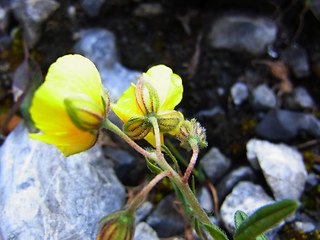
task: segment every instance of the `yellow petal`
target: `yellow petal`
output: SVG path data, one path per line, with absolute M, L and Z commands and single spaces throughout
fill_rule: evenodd
M 150 143 L 155 149 L 156 147 L 156 142 L 154 133 L 151 131 L 144 139 Z M 165 144 L 164 143 L 163 133 L 160 133 L 160 136 L 161 144 Z
M 70 117 L 67 111 L 64 103 L 65 99 L 71 99 L 75 96 L 86 101 L 91 100 L 96 107 L 99 115 L 103 115 L 105 111 L 105 105 L 103 102 L 101 94 L 101 81 L 99 73 L 92 62 L 86 58 L 79 55 L 68 55 L 58 59 L 55 63 L 50 66 L 46 79 L 43 85 L 35 92 L 30 109 L 30 113 L 35 125 L 44 134 L 32 134 L 31 137 L 57 146 L 66 156 L 86 150 L 94 144 L 97 138 L 97 134 L 92 134 L 98 130 L 96 129 L 93 131 L 85 131 L 78 129 Z M 91 120 L 88 117 L 84 120 Z M 95 120 L 93 125 L 97 125 Z
M 100 75 L 94 64 L 88 59 L 80 55 L 74 54 L 76 55 L 67 55 L 60 58 L 54 63 L 50 67 L 44 84 L 49 84 L 53 88 L 57 90 L 56 97 L 60 99 L 69 93 L 74 93 L 76 92 L 85 94 L 89 96 L 99 104 L 102 104 L 100 95 L 101 87 L 101 80 Z
M 88 132 L 80 131 L 75 132 L 71 135 L 70 136 L 70 132 L 63 134 L 59 135 L 33 134 L 29 134 L 30 138 L 34 139 L 51 144 L 56 145 L 57 148 L 66 156 L 68 156 L 81 152 L 90 148 L 94 145 L 97 139 L 97 135 L 93 135 Z
M 158 92 L 161 106 L 160 110 L 173 110 L 176 105 L 180 102 L 182 98 L 183 88 L 181 78 L 177 74 L 173 74 L 172 70 L 168 67 L 164 65 L 158 65 L 149 69 L 144 75 L 153 85 Z
M 135 96 L 135 92 L 136 86 L 132 85 L 121 95 L 116 104 L 111 104 L 111 108 L 120 119 L 125 123 L 132 117 L 135 116 L 143 116 L 143 114 L 137 104 Z

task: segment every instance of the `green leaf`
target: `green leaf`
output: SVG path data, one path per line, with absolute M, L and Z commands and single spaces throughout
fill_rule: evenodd
M 236 228 L 240 228 L 239 227 L 242 223 L 243 222 L 248 218 L 248 215 L 242 211 L 240 210 L 238 210 L 235 214 L 235 220 L 234 218 Z M 269 240 L 263 235 L 265 234 L 262 234 L 255 239 L 257 240 Z
M 299 201 L 293 200 L 284 200 L 279 202 L 265 206 L 259 209 L 249 217 L 241 223 L 239 227 L 235 230 L 234 239 L 237 240 L 253 240 L 263 233 L 276 225 L 287 217 L 294 213 L 300 205 Z
M 166 145 L 162 144 L 161 147 L 168 155 L 171 159 L 175 165 L 178 170 L 180 171 L 180 168 L 176 158 L 175 157 L 170 150 Z
M 247 214 L 240 210 L 239 210 L 237 211 L 236 211 L 234 219 L 235 223 L 236 229 L 239 228 L 239 227 L 242 223 L 243 222 L 248 218 L 248 215 Z
M 223 233 L 221 229 L 218 227 L 214 225 L 204 224 L 204 226 L 208 232 L 213 238 L 213 239 L 218 240 L 228 240 L 228 239 L 225 233 Z
M 162 172 L 164 171 L 154 163 L 154 161 L 148 158 L 146 158 L 147 166 L 151 172 L 158 174 Z

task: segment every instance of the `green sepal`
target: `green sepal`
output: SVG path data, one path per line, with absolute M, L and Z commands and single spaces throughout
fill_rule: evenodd
M 181 112 L 173 110 L 168 110 L 170 111 L 165 111 L 160 113 L 156 115 L 156 119 L 157 117 L 160 132 L 168 132 L 173 130 L 178 127 L 183 119 L 183 116 Z
M 102 108 L 92 100 L 86 99 L 81 98 L 81 96 L 74 96 L 76 97 L 71 97 L 65 98 L 63 102 L 64 102 L 65 107 L 68 114 L 73 123 L 80 129 L 84 131 L 95 132 L 98 130 L 104 118 L 104 113 Z
M 138 105 L 142 112 L 145 116 L 152 113 L 157 113 L 160 109 L 160 101 L 159 96 L 156 89 L 154 88 L 152 84 L 144 79 L 143 76 L 139 76 L 137 82 L 136 91 L 135 89 L 135 94 Z
M 239 227 L 235 230 L 234 239 L 237 240 L 254 240 L 262 234 L 282 221 L 287 217 L 294 213 L 300 205 L 299 201 L 293 200 L 285 200 L 278 202 L 265 206 L 259 209 L 241 223 Z
M 207 224 L 203 224 L 207 231 L 213 238 L 213 239 L 218 240 L 228 240 L 227 235 L 218 227 L 212 224 L 212 225 Z
M 140 116 L 133 116 L 135 117 L 131 117 L 123 126 L 123 129 L 124 131 L 130 138 L 135 139 L 143 139 L 148 134 L 151 129 L 152 126 L 144 117 Z
M 202 230 L 198 219 L 197 218 L 193 218 L 193 225 L 194 229 L 199 237 L 200 237 L 201 240 L 206 240 L 206 239 L 203 235 L 203 230 Z

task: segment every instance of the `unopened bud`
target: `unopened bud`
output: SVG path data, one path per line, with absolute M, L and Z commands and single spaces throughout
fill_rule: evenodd
M 182 113 L 177 111 L 171 110 L 163 112 L 158 113 L 156 117 L 157 118 L 160 132 L 168 132 L 173 130 L 178 127 L 180 123 L 183 119 L 183 117 Z
M 139 116 L 133 116 L 135 117 L 131 117 L 123 126 L 123 129 L 124 131 L 130 138 L 135 139 L 142 139 L 148 134 L 152 127 L 152 125 L 147 121 L 146 121 L 145 117 Z
M 129 240 L 133 239 L 135 227 L 135 216 L 131 213 L 128 212 L 130 211 L 123 210 L 110 215 L 104 218 L 98 223 L 102 225 L 102 226 L 99 232 L 98 236 L 96 240 Z
M 205 130 L 195 119 L 191 119 L 190 121 L 188 120 L 183 121 L 180 126 L 179 132 L 176 136 L 181 142 L 181 146 L 187 149 L 191 149 L 190 142 L 191 141 L 195 141 L 200 148 L 208 147 L 207 146 Z
M 160 107 L 160 102 L 158 94 L 156 90 L 151 83 L 145 80 L 144 80 L 143 76 L 139 76 L 138 79 L 136 88 L 135 92 L 137 103 L 139 107 L 144 115 L 147 115 L 151 113 L 156 113 L 159 111 Z

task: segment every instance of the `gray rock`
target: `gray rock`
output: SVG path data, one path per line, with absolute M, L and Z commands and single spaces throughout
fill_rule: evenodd
M 35 46 L 41 35 L 41 26 L 44 21 L 61 5 L 54 0 L 11 0 L 10 3 L 13 10 L 14 15 L 23 26 L 25 39 L 30 49 Z
M 225 114 L 224 110 L 219 106 L 216 106 L 211 109 L 202 110 L 195 114 L 195 117 L 200 118 L 211 118 L 215 117 L 224 116 Z
M 294 199 L 298 200 L 303 192 L 307 177 L 307 172 L 305 168 L 302 155 L 295 149 L 284 144 L 274 144 L 269 142 L 256 139 L 251 139 L 247 144 L 247 157 L 250 163 L 251 161 L 253 167 L 257 167 L 257 161 L 264 175 L 264 176 L 274 195 L 277 200 L 290 199 Z
M 1 4 L 0 2 L 0 29 L 5 30 L 7 27 L 9 23 L 9 10 L 10 6 L 9 4 L 9 0 L 3 0 Z
M 308 109 L 313 109 L 315 108 L 315 104 L 313 99 L 308 92 L 304 87 L 298 87 L 294 89 L 291 94 L 284 95 L 283 104 L 285 107 L 285 108 L 293 110 Z
M 159 240 L 159 239 L 156 232 L 146 223 L 144 222 L 140 222 L 142 223 L 137 224 L 135 231 L 134 238 L 132 239 L 137 240 Z
M 101 7 L 105 0 L 81 0 L 81 4 L 84 10 L 89 16 L 94 17 L 98 15 Z
M 106 156 L 111 158 L 114 164 L 114 170 L 117 176 L 121 182 L 125 185 L 134 186 L 139 184 L 144 176 L 144 174 L 146 167 L 145 165 L 138 161 L 138 158 L 137 158 L 129 152 L 125 150 L 118 148 L 113 148 L 108 146 L 103 148 L 103 150 Z
M 261 85 L 260 85 L 254 89 L 252 95 L 253 95 L 252 104 L 255 109 L 260 110 L 265 110 L 273 108 L 275 108 L 277 103 L 276 95 L 275 94 L 267 85 L 263 84 Z
M 175 199 L 174 195 L 169 195 L 160 201 L 160 202 L 153 213 L 148 217 L 147 222 L 153 229 L 155 229 L 159 237 L 162 238 L 168 237 L 176 235 L 183 233 L 185 225 L 185 221 L 181 214 L 177 212 L 176 208 L 174 206 L 175 202 L 174 204 Z
M 249 92 L 248 88 L 246 84 L 241 82 L 236 82 L 231 88 L 231 94 L 233 101 L 235 105 L 239 105 L 248 98 L 249 94 Z
M 307 53 L 304 49 L 296 45 L 293 45 L 284 50 L 281 56 L 282 61 L 289 65 L 296 77 L 299 78 L 308 77 L 310 74 L 310 68 Z
M 294 223 L 294 227 L 296 231 L 301 231 L 305 233 L 311 232 L 316 230 L 316 226 L 312 223 L 311 222 L 307 222 L 295 221 Z
M 117 100 L 121 95 L 131 84 L 131 82 L 136 82 L 137 75 L 141 75 L 141 72 L 129 70 L 122 66 L 118 61 L 118 56 L 116 47 L 115 38 L 114 34 L 107 30 L 99 28 L 93 28 L 80 31 L 79 34 L 80 40 L 75 44 L 74 49 L 75 53 L 81 54 L 93 61 L 97 67 L 100 73 L 103 85 L 109 92 L 113 100 Z
M 223 222 L 227 230 L 232 235 L 235 229 L 234 220 L 234 215 L 237 210 L 241 210 L 247 214 L 250 215 L 259 208 L 263 206 L 274 202 L 272 198 L 266 194 L 262 187 L 246 181 L 242 181 L 235 186 L 231 194 L 228 195 L 222 205 L 220 210 L 220 214 Z
M 303 132 L 315 137 L 320 137 L 320 122 L 314 115 L 306 113 L 302 113 L 285 110 L 280 110 L 271 110 L 256 127 L 256 133 L 261 137 L 268 140 L 273 141 L 287 141 L 296 137 Z
M 226 157 L 222 154 L 218 148 L 211 148 L 206 154 L 206 155 L 201 158 L 200 162 L 202 165 L 205 173 L 213 183 L 216 183 L 226 172 L 229 168 L 231 164 L 231 160 Z
M 277 33 L 277 27 L 275 22 L 268 18 L 260 17 L 256 18 L 245 16 L 233 15 L 231 16 L 224 16 L 216 20 L 213 25 L 210 31 L 209 36 L 209 43 L 212 47 L 220 49 L 227 49 L 231 51 L 248 53 L 252 55 L 259 55 L 265 53 L 267 46 L 271 44 L 275 41 Z
M 206 210 L 207 212 L 212 213 L 214 210 L 214 206 L 212 198 L 212 194 L 209 192 L 207 188 L 203 187 L 197 192 L 197 198 L 202 208 Z
M 229 173 L 223 178 L 222 179 L 217 186 L 217 191 L 220 203 L 226 196 L 228 194 L 232 191 L 233 187 L 241 181 L 248 180 L 253 181 L 257 178 L 254 172 L 250 167 L 246 166 L 242 166 L 233 170 Z
M 76 240 L 85 239 L 95 239 L 98 229 L 98 222 L 102 217 L 122 208 L 125 200 L 125 190 L 116 177 L 107 160 L 102 157 L 101 149 L 97 146 L 88 151 L 65 158 L 56 147 L 36 140 L 29 139 L 27 130 L 24 124 L 19 124 L 7 138 L 0 150 L 0 187 L 1 191 L 0 198 L 0 235 L 5 239 L 23 240 L 28 239 L 43 239 L 47 240 L 64 239 Z
M 318 186 L 319 182 L 318 175 L 312 172 L 313 173 L 310 173 L 307 177 L 306 182 L 305 191 L 307 191 L 307 192 L 313 189 Z
M 99 70 L 113 68 L 114 64 L 118 62 L 118 55 L 116 46 L 115 37 L 113 33 L 107 30 L 99 28 L 92 28 L 90 29 L 82 30 L 78 33 L 79 41 L 77 41 L 74 47 L 74 52 L 82 54 L 95 63 L 98 69 Z
M 141 206 L 140 205 L 136 212 L 136 222 L 140 222 L 145 220 L 146 218 L 151 212 L 153 208 L 153 207 L 152 203 L 147 201 L 148 202 L 144 202 Z
M 158 15 L 162 13 L 163 13 L 163 8 L 161 4 L 159 3 L 141 3 L 134 9 L 133 13 L 135 16 L 142 17 L 153 17 Z

